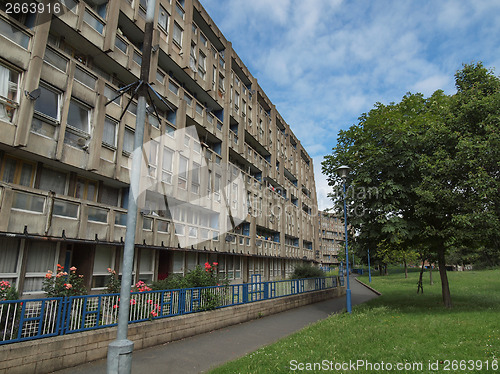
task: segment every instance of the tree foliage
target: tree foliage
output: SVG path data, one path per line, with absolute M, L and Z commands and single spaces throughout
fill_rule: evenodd
M 493 264 L 499 258 L 500 206 L 500 142 L 499 138 L 500 110 L 500 79 L 481 64 L 465 65 L 455 76 L 457 93 L 449 96 L 438 90 L 427 99 L 420 94 L 406 94 L 400 102 L 387 105 L 377 103 L 373 109 L 359 118 L 359 123 L 339 133 L 338 143 L 331 155 L 325 156 L 322 166 L 331 186 L 338 186 L 340 182 L 335 169 L 344 163 L 353 169 L 348 178 L 349 191 L 346 195 L 349 214 L 349 224 L 357 231 L 356 246 L 376 250 L 372 257 L 380 259 L 396 256 L 388 253 L 415 251 L 435 259 L 439 262 L 444 304 L 451 308 L 451 301 L 445 268 L 447 254 L 451 251 L 465 255 L 487 254 L 486 247 L 494 253 L 487 255 Z M 333 193 L 332 197 L 339 210 L 343 195 Z

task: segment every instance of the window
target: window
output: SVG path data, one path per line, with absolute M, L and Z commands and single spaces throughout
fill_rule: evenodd
M 102 288 L 106 287 L 106 282 L 109 275 L 107 269 L 109 268 L 114 269 L 115 265 L 115 248 L 111 246 L 96 245 L 94 260 L 93 272 L 92 279 L 92 288 Z
M 165 133 L 169 136 L 173 138 L 175 134 L 175 128 L 174 128 L 171 126 L 167 124 L 165 127 Z
M 167 184 L 172 184 L 172 165 L 174 157 L 174 151 L 169 148 L 165 147 L 163 149 L 163 160 L 161 168 L 162 168 L 162 176 L 161 178 L 162 182 L 169 183 Z
M 104 90 L 104 96 L 109 100 L 113 100 L 112 102 L 115 104 L 120 105 L 121 97 L 118 97 L 118 93 L 111 87 L 107 85 L 105 85 Z
M 142 63 L 142 58 L 141 54 L 140 54 L 136 51 L 134 49 L 133 57 L 133 61 L 137 63 L 139 65 L 143 64 Z
M 164 7 L 160 5 L 160 8 L 158 20 L 158 25 L 163 32 L 168 33 L 169 18 L 169 14 L 165 9 Z
M 201 34 L 200 32 L 200 39 L 201 43 L 205 46 L 207 46 L 207 39 L 202 32 Z
M 187 188 L 187 184 L 188 170 L 187 171 L 188 165 L 188 159 L 182 156 L 180 156 L 179 161 L 178 182 L 178 183 L 179 188 L 185 189 Z
M 190 54 L 190 67 L 195 73 L 196 71 L 196 52 L 197 48 L 195 42 L 192 41 L 191 43 Z
M 180 16 L 183 20 L 184 19 L 185 13 L 184 9 L 177 3 L 176 6 L 176 11 Z
M 108 117 L 105 117 L 104 124 L 102 140 L 102 143 L 111 147 L 116 148 L 117 132 L 118 126 L 118 122 Z
M 185 135 L 184 138 L 184 146 L 189 148 L 190 144 L 190 137 L 187 135 Z
M 161 70 L 157 69 L 156 76 L 156 80 L 161 83 L 163 84 L 164 82 L 165 76 L 165 72 L 164 74 Z
M 104 23 L 100 20 L 92 13 L 87 9 L 85 9 L 85 11 L 83 19 L 85 23 L 86 23 L 99 33 L 102 34 L 104 29 Z
M 133 114 L 134 115 L 138 114 L 137 113 L 137 104 L 134 102 L 130 102 L 129 107 L 128 105 L 127 111 Z M 128 101 L 127 102 L 128 104 Z
M 0 242 L 0 280 L 4 280 L 8 281 L 12 284 L 17 284 L 21 262 L 19 256 L 20 248 L 20 240 L 18 239 L 3 238 Z
M 35 164 L 31 163 L 21 160 L 5 156 L 2 163 L 1 173 L 3 182 L 16 184 L 28 187 L 32 187 L 33 185 L 35 170 Z
M 97 79 L 96 77 L 90 74 L 78 66 L 77 65 L 74 75 L 75 80 L 81 83 L 90 88 L 95 89 L 95 86 Z
M 67 175 L 68 174 L 44 167 L 41 173 L 39 185 L 39 189 L 47 191 L 53 191 L 59 194 L 65 194 L 66 188 L 66 183 Z
M 225 91 L 225 83 L 224 81 L 225 79 L 223 75 L 219 73 L 219 90 L 223 92 Z
M 193 162 L 192 179 L 191 192 L 197 194 L 199 194 L 200 180 L 200 171 L 201 165 L 195 162 Z
M 68 113 L 67 126 L 64 141 L 65 143 L 78 148 L 86 149 L 87 145 L 87 140 L 89 139 L 90 125 L 90 109 L 75 100 L 71 100 Z
M 130 154 L 133 152 L 134 146 L 134 130 L 130 129 L 131 128 L 126 127 L 124 132 L 123 145 L 123 152 Z
M 151 177 L 156 178 L 157 165 L 158 161 L 158 149 L 159 145 L 158 142 L 150 140 L 147 144 L 148 149 L 149 147 L 148 158 L 148 175 Z
M 178 46 L 182 47 L 182 37 L 183 31 L 181 27 L 175 22 L 174 21 L 173 39 L 173 40 Z
M 100 202 L 104 204 L 118 207 L 119 190 L 120 189 L 105 185 L 102 185 L 99 191 L 99 202 Z
M 220 195 L 221 179 L 221 175 L 217 174 L 215 175 L 214 192 L 215 200 L 220 201 Z
M 97 182 L 89 180 L 82 178 L 77 178 L 77 182 L 75 187 L 74 196 L 76 198 L 94 201 L 96 201 L 97 193 Z
M 154 268 L 155 258 L 155 254 L 154 250 L 150 249 L 143 248 L 140 250 L 139 273 L 139 280 L 149 283 L 153 280 Z
M 117 34 L 115 40 L 115 46 L 124 53 L 126 54 L 127 53 L 128 43 L 121 37 Z
M 184 94 L 184 99 L 189 107 L 190 105 L 191 107 L 193 99 L 188 95 L 186 94 Z
M 205 79 L 206 73 L 206 57 L 204 53 L 200 51 L 199 56 L 198 71 L 198 75 L 201 77 L 199 78 Z
M 66 72 L 67 67 L 68 59 L 59 54 L 50 48 L 48 46 L 45 51 L 44 57 L 44 61 L 49 64 L 64 72 Z
M 11 122 L 12 120 L 18 105 L 18 89 L 19 73 L 0 64 L 0 120 Z
M 174 93 L 176 95 L 178 94 L 178 90 L 179 88 L 173 81 L 169 80 L 169 86 L 168 86 L 170 91 Z
M 39 242 L 31 241 L 27 249 L 26 258 L 27 258 L 25 279 L 24 284 L 24 292 L 30 293 L 31 292 L 38 292 L 42 291 L 42 286 L 47 270 L 54 270 L 56 264 L 58 251 L 56 243 L 48 242 Z
M 1 18 L 0 19 L 0 34 L 4 36 L 15 43 L 26 49 L 28 48 L 30 37 L 21 30 L 12 24 Z

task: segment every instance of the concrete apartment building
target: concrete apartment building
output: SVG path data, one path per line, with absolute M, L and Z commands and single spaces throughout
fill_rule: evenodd
M 331 213 L 320 211 L 318 214 L 319 240 L 319 252 L 322 257 L 318 260 L 323 268 L 334 267 L 338 266 L 340 262 L 338 259 L 338 254 L 343 252 L 345 244 L 344 237 L 345 239 L 344 225 L 341 219 L 336 215 Z
M 173 273 L 184 273 L 207 261 L 219 263 L 219 271 L 236 283 L 249 282 L 254 274 L 261 274 L 263 280 L 285 278 L 300 261 L 318 261 L 315 251 L 319 249 L 316 193 L 312 160 L 295 135 L 199 2 L 195 0 L 160 0 L 156 3 L 150 81 L 162 100 L 152 94 L 144 139 L 143 186 L 140 194 L 133 281 L 162 279 Z M 77 267 L 89 290 L 97 292 L 104 287 L 108 267 L 120 271 L 129 189 L 129 173 L 136 117 L 137 103 L 128 93 L 114 100 L 119 89 L 140 79 L 146 0 L 62 0 L 64 13 L 55 18 L 42 14 L 8 14 L 4 3 L 0 12 L 0 277 L 15 284 L 25 297 L 39 294 L 47 270 L 55 270 L 57 264 Z

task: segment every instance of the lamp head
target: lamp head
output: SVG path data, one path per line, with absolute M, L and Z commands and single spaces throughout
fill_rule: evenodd
M 343 165 L 336 169 L 339 176 L 344 180 L 346 179 L 350 169 L 351 168 L 345 165 Z

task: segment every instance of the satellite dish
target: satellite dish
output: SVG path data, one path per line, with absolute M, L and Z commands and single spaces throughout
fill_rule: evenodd
M 30 92 L 26 91 L 25 90 L 25 94 L 28 99 L 32 100 L 36 100 L 40 97 L 41 91 L 41 89 L 39 88 L 37 88 Z

